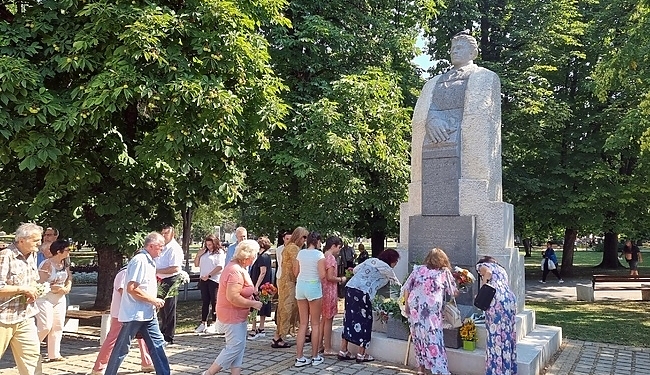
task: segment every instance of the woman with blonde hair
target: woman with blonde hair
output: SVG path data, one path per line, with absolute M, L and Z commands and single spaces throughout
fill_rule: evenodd
M 446 295 L 456 295 L 457 291 L 455 282 L 448 257 L 442 249 L 434 248 L 427 255 L 422 266 L 415 266 L 402 288 L 405 301 L 405 312 L 408 317 L 415 354 L 418 365 L 418 374 L 423 374 L 426 368 L 433 374 L 449 374 L 447 357 L 443 339 L 443 320 L 442 311 Z
M 296 281 L 296 277 L 293 266 L 294 262 L 297 258 L 298 253 L 307 239 L 309 232 L 305 227 L 297 227 L 293 232 L 289 241 L 285 246 L 282 255 L 282 276 L 277 280 L 278 288 L 278 308 L 276 312 L 277 328 L 271 346 L 273 348 L 287 348 L 291 346 L 282 339 L 288 335 L 291 329 L 295 327 L 298 317 L 297 301 L 295 297 Z
M 201 322 L 195 331 L 197 333 L 214 333 L 216 321 L 216 297 L 219 286 L 220 276 L 225 265 L 225 259 L 226 255 L 219 239 L 212 235 L 205 236 L 203 247 L 197 253 L 194 259 L 194 266 L 199 267 L 200 277 L 198 284 L 198 288 L 201 293 L 202 306 L 201 315 Z M 208 315 L 210 315 L 213 325 L 209 327 Z
M 208 370 L 204 371 L 201 375 L 214 375 L 225 368 L 229 368 L 232 375 L 240 375 L 247 339 L 247 320 L 250 308 L 258 310 L 262 308 L 262 302 L 256 301 L 253 297 L 255 287 L 246 269 L 254 263 L 259 249 L 259 244 L 253 240 L 242 240 L 236 247 L 235 252 L 231 260 L 224 269 L 220 278 L 221 286 L 218 291 L 217 306 L 217 314 L 219 322 L 223 325 L 225 333 L 225 346 Z

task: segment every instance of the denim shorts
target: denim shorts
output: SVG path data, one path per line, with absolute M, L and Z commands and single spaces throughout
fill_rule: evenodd
M 630 270 L 638 270 L 638 261 L 633 260 L 627 261 L 630 268 Z
M 296 292 L 295 294 L 296 300 L 302 300 L 307 299 L 308 301 L 312 301 L 317 299 L 322 298 L 322 288 L 320 280 L 314 281 L 302 281 L 298 280 L 296 283 Z

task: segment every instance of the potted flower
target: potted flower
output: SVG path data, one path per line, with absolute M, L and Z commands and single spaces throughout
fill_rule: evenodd
M 476 326 L 474 320 L 470 318 L 466 318 L 463 322 L 463 324 L 460 328 L 460 335 L 463 342 L 463 349 L 470 351 L 474 351 L 476 347 L 477 335 L 477 331 Z
M 386 333 L 387 337 L 396 339 L 407 340 L 410 332 L 408 320 L 404 314 L 404 308 L 405 304 L 404 297 L 400 297 L 399 299 L 394 299 L 377 296 L 373 302 L 373 312 L 379 322 L 386 325 Z

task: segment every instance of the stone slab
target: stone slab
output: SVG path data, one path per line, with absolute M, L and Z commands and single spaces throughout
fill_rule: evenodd
M 422 161 L 422 187 L 421 191 L 422 197 L 422 215 L 459 215 L 459 193 L 460 159 L 458 156 L 444 157 L 438 157 L 434 151 L 428 151 Z
M 411 216 L 409 222 L 409 243 L 408 248 L 409 252 L 408 259 L 410 264 L 422 264 L 429 250 L 436 247 L 443 249 L 449 257 L 452 264 L 457 265 L 473 265 L 477 262 L 476 253 L 475 217 L 471 216 Z M 472 293 L 467 293 L 457 296 L 457 304 L 469 305 L 473 304 Z

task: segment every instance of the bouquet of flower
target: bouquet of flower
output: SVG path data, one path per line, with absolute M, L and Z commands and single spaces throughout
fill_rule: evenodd
M 403 296 L 398 299 L 385 298 L 377 296 L 372 304 L 373 308 L 373 311 L 377 313 L 377 319 L 383 323 L 387 322 L 389 317 L 391 316 L 395 319 L 403 322 L 403 323 L 408 325 L 408 319 L 405 313 L 405 300 Z
M 452 274 L 458 286 L 460 291 L 464 293 L 467 292 L 469 287 L 475 282 L 475 278 L 473 274 L 469 271 L 460 267 L 456 266 Z
M 346 278 L 348 280 L 354 276 L 354 272 L 352 267 L 348 267 L 345 271 L 345 273 L 344 275 Z
M 167 299 L 173 297 L 178 296 L 179 292 L 179 288 L 183 285 L 190 282 L 190 278 L 187 272 L 181 270 L 175 281 L 169 288 L 165 290 L 165 286 L 162 284 L 162 280 L 157 278 L 158 284 L 158 294 L 163 299 Z
M 50 285 L 47 281 L 43 283 L 36 283 L 32 285 L 36 287 L 36 298 L 38 298 L 45 295 L 46 294 L 50 291 Z M 0 303 L 0 308 L 3 308 L 4 306 L 17 299 L 19 299 L 20 303 L 25 303 L 27 302 L 26 297 L 23 293 L 19 295 L 13 296 L 13 297 L 1 304 Z
M 477 339 L 477 331 L 475 323 L 471 318 L 466 318 L 463 323 L 463 324 L 460 328 L 460 335 L 462 340 L 465 341 L 476 341 Z
M 259 301 L 263 303 L 263 305 L 269 303 L 277 293 L 277 288 L 271 283 L 267 282 L 260 286 L 260 291 L 257 297 Z M 248 317 L 248 321 L 251 323 L 255 321 L 258 314 L 258 310 L 252 308 Z

